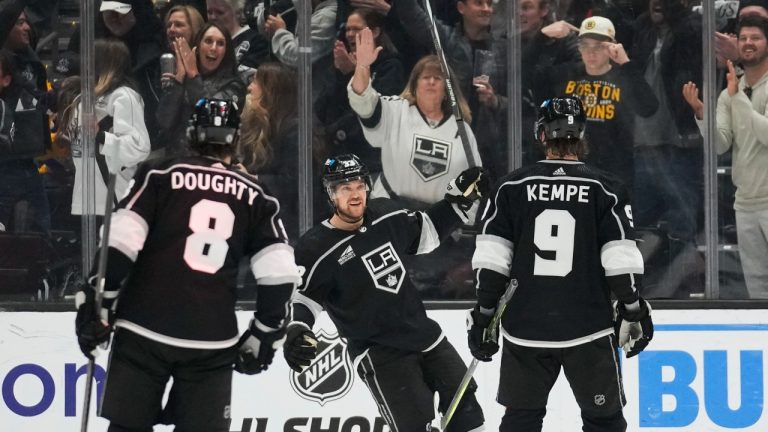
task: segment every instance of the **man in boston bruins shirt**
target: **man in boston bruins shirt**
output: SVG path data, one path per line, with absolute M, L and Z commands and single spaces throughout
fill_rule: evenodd
M 327 311 L 342 337 L 347 339 L 349 354 L 359 374 L 371 391 L 382 415 L 392 431 L 424 431 L 434 418 L 433 395 L 436 390 L 440 396 L 440 408 L 444 413 L 466 370 L 465 365 L 436 322 L 428 318 L 418 292 L 409 279 L 402 261 L 403 254 L 428 254 L 462 220 L 474 201 L 488 191 L 488 181 L 481 168 L 470 168 L 450 183 L 447 197 L 423 212 L 410 212 L 397 207 L 388 199 L 367 200 L 371 181 L 367 169 L 355 155 L 342 155 L 326 160 L 323 182 L 334 210 L 332 217 L 311 229 L 301 237 L 296 246 L 297 263 L 306 268 L 303 284 L 293 297 L 291 321 L 284 349 L 287 363 L 298 372 L 316 356 L 314 345 L 316 340 L 311 330 L 318 312 Z M 459 406 L 449 429 L 453 431 L 482 430 L 484 417 L 474 395 L 474 382 Z
M 155 423 L 176 424 L 177 430 L 207 432 L 229 432 L 232 369 L 249 374 L 264 371 L 271 362 L 277 345 L 284 338 L 289 298 L 300 278 L 279 217 L 279 202 L 253 177 L 231 166 L 239 122 L 236 105 L 230 101 L 202 99 L 195 107 L 189 140 L 200 156 L 166 160 L 142 166 L 114 214 L 108 240 L 109 246 L 103 308 L 97 311 L 91 284 L 78 293 L 76 329 L 82 352 L 90 357 L 98 344 L 108 340 L 112 325 L 116 328 L 100 415 L 110 421 L 109 432 L 149 431 Z M 250 267 L 258 283 L 257 308 L 248 329 L 239 339 L 235 311 L 237 270 L 242 257 L 250 257 Z M 162 407 L 163 395 L 169 378 L 174 380 L 166 407 Z
M 616 346 L 622 346 L 630 358 L 643 350 L 653 336 L 650 308 L 638 293 L 644 266 L 642 257 L 635 243 L 627 192 L 614 176 L 578 161 L 584 152 L 583 133 L 586 119 L 580 99 L 572 97 L 546 100 L 540 109 L 536 128 L 538 140 L 544 144 L 547 159 L 516 171 L 502 179 L 482 213 L 482 231 L 478 236 L 472 262 L 476 275 L 478 301 L 470 316 L 469 345 L 473 355 L 480 360 L 489 361 L 498 348 L 497 342 L 483 339 L 500 298 L 508 285 L 515 289 L 502 318 L 500 333 L 504 339 L 499 388 L 497 399 L 506 409 L 499 431 L 540 431 L 549 393 L 562 368 L 580 407 L 585 432 L 624 432 L 627 426 L 622 413 L 625 402 Z M 614 311 L 610 298 L 611 291 L 618 300 L 616 308 L 618 325 L 614 329 Z
M 586 161 L 592 165 L 618 176 L 630 191 L 634 185 L 634 152 L 633 127 L 636 116 L 647 117 L 655 113 L 658 107 L 658 102 L 652 90 L 643 77 L 640 62 L 630 60 L 621 44 L 616 43 L 614 26 L 607 18 L 596 16 L 583 20 L 579 33 L 578 46 L 582 62 L 564 65 L 539 74 L 538 101 L 557 96 L 578 96 L 584 105 L 587 122 L 585 137 L 589 150 Z

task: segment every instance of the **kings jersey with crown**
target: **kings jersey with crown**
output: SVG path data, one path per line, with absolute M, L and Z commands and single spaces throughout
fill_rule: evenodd
M 411 351 L 422 351 L 437 342 L 441 335 L 439 325 L 427 317 L 420 295 L 408 276 L 403 259 L 408 255 L 422 252 L 428 245 L 421 245 L 435 233 L 431 223 L 425 224 L 426 215 L 401 209 L 388 199 L 375 199 L 370 201 L 361 227 L 354 231 L 338 230 L 327 221 L 316 226 L 301 237 L 295 248 L 297 264 L 305 267 L 305 274 L 298 294 L 326 310 L 343 338 L 347 339 L 350 353 L 353 358 L 372 345 L 381 345 Z

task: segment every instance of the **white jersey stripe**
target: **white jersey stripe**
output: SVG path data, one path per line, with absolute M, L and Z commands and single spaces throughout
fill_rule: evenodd
M 250 262 L 252 271 L 256 280 L 259 285 L 274 285 L 288 283 L 292 283 L 298 285 L 301 281 L 298 268 L 295 264 L 293 248 L 287 244 L 281 243 L 275 243 L 264 248 L 251 258 Z
M 419 245 L 417 250 L 416 255 L 429 253 L 439 247 L 440 243 L 440 239 L 435 227 L 430 217 L 424 212 L 418 212 L 421 216 L 422 220 L 421 232 L 419 241 Z
M 236 335 L 230 339 L 219 341 L 199 341 L 176 338 L 157 333 L 135 323 L 122 319 L 118 319 L 115 323 L 115 328 L 122 328 L 133 332 L 147 338 L 164 344 L 183 348 L 200 349 L 222 349 L 231 347 L 237 344 L 240 335 Z
M 472 269 L 488 269 L 508 277 L 509 275 L 512 262 L 514 246 L 512 242 L 502 237 L 489 234 L 481 234 L 476 236 L 476 248 L 472 258 Z
M 502 325 L 501 332 L 505 339 L 517 345 L 529 347 L 548 348 L 564 348 L 576 346 L 587 343 L 608 335 L 613 334 L 614 329 L 609 327 L 589 335 L 574 339 L 565 341 L 549 341 L 529 340 L 517 338 L 509 335 Z
M 644 265 L 642 256 L 634 240 L 617 240 L 606 243 L 601 250 L 601 260 L 606 276 L 612 276 L 635 273 L 640 274 L 644 274 Z
M 118 209 L 112 216 L 111 232 L 108 239 L 108 245 L 118 250 L 128 257 L 131 261 L 135 262 L 139 253 L 143 248 L 149 229 L 145 220 L 138 214 L 130 210 L 122 209 Z

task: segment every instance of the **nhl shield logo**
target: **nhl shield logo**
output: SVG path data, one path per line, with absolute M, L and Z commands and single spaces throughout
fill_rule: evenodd
M 317 357 L 300 374 L 292 370 L 290 374 L 290 383 L 295 392 L 305 399 L 317 402 L 322 406 L 327 402 L 341 398 L 351 389 L 353 381 L 352 367 L 347 352 L 346 345 L 337 334 L 328 334 L 322 329 L 316 333 L 317 339 Z
M 451 158 L 451 143 L 447 142 L 437 141 L 431 138 L 415 135 L 414 140 L 413 151 L 410 164 L 424 181 L 429 181 L 441 176 L 449 170 Z
M 405 270 L 403 265 L 391 242 L 388 242 L 383 245 L 364 255 L 363 261 L 377 288 L 386 291 L 397 294 L 405 277 Z

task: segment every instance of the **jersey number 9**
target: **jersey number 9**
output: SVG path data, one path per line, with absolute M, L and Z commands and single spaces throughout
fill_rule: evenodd
M 569 274 L 573 267 L 573 263 L 575 228 L 575 218 L 566 210 L 547 209 L 541 212 L 535 219 L 534 240 L 535 245 L 542 251 L 554 251 L 555 255 L 554 259 L 545 259 L 535 253 L 534 270 L 534 276 L 556 276 L 563 277 Z

